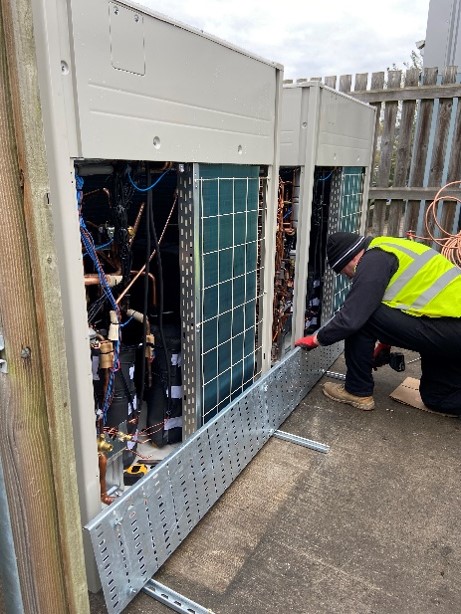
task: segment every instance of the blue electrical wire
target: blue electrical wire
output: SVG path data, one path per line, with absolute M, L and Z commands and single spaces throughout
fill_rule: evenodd
M 123 323 L 120 324 L 121 329 L 122 328 L 129 324 L 133 319 L 133 316 L 131 316 L 128 320 Z
M 325 181 L 329 179 L 333 173 L 333 171 L 331 171 L 327 176 L 322 178 L 318 178 L 318 181 Z
M 167 170 L 162 173 L 162 175 L 155 180 L 149 187 L 143 188 L 138 187 L 134 182 L 131 176 L 131 173 L 128 166 L 127 169 L 127 175 L 130 182 L 134 189 L 138 191 L 139 192 L 147 192 L 153 189 L 162 179 L 170 170 L 170 169 Z
M 86 252 L 92 260 L 98 275 L 102 289 L 112 308 L 117 313 L 117 319 L 119 322 L 119 309 L 109 285 L 99 260 L 93 239 L 87 228 L 83 218 L 80 214 L 80 229 L 81 239 Z M 114 356 L 113 365 L 110 370 L 108 383 L 103 401 L 101 410 L 103 417 L 103 425 L 107 420 L 107 412 L 111 402 L 116 371 L 118 371 L 119 367 L 120 346 L 121 342 L 119 332 L 119 337 L 114 343 Z M 76 175 L 77 197 L 77 203 L 80 212 L 82 199 L 83 180 L 80 176 Z
M 101 250 L 111 245 L 113 241 L 113 239 L 112 239 L 104 244 L 95 246 L 95 249 L 96 251 Z M 88 255 L 88 252 L 84 252 L 83 255 L 84 256 Z

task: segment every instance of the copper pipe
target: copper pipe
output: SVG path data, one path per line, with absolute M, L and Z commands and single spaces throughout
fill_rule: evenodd
M 160 168 L 155 167 L 155 163 L 150 163 L 149 165 L 151 169 L 152 172 L 162 172 L 171 169 L 173 165 L 173 161 L 167 161 L 169 162 L 164 162 L 162 166 L 158 167 Z
M 144 266 L 138 271 L 136 275 L 127 286 L 124 290 L 119 296 L 116 301 L 116 304 L 119 304 L 122 299 L 139 277 L 139 276 L 143 274 L 146 268 L 146 265 L 142 265 Z M 160 245 L 169 223 L 176 205 L 178 196 L 176 191 L 174 199 L 173 204 L 168 217 L 166 221 L 161 235 L 158 241 L 159 246 Z M 156 251 L 154 250 L 149 258 L 149 263 L 155 255 Z
M 96 285 L 100 285 L 100 279 L 98 274 L 85 274 L 84 277 L 84 282 L 85 286 Z M 106 279 L 109 287 L 113 287 L 122 281 L 122 275 L 110 274 L 106 274 Z
M 136 320 L 138 323 L 143 324 L 145 319 L 146 325 L 146 335 L 150 335 L 151 332 L 149 319 L 146 315 L 141 312 L 132 309 L 128 309 L 127 312 L 127 316 Z
M 100 282 L 98 274 L 88 274 L 84 275 L 84 282 L 85 286 L 96 285 L 98 285 Z
M 149 271 L 148 275 L 151 280 L 152 284 L 152 305 L 155 306 L 157 305 L 156 296 L 156 281 L 155 276 L 151 273 Z M 130 282 L 129 287 L 131 287 L 136 280 L 141 276 L 145 276 L 147 274 L 143 271 L 138 271 L 132 270 L 130 273 L 135 274 L 135 278 Z
M 101 502 L 107 504 L 111 504 L 115 499 L 107 494 L 106 471 L 107 473 L 107 458 L 104 453 L 99 452 L 98 455 L 99 466 L 100 478 L 100 496 Z
M 106 196 L 108 200 L 108 204 L 110 208 L 111 204 L 111 198 L 110 191 L 106 188 L 99 188 L 83 194 L 83 200 L 88 197 L 98 193 L 103 192 Z
M 137 233 L 141 220 L 143 212 L 145 207 L 145 203 L 143 202 L 140 206 L 137 216 L 132 229 L 132 235 L 129 240 L 129 245 L 131 245 Z

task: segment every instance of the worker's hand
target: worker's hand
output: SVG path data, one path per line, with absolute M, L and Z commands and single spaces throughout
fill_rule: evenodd
M 295 341 L 295 347 L 301 347 L 307 350 L 311 350 L 319 346 L 319 344 L 317 340 L 317 336 L 315 334 L 313 335 L 309 335 L 305 337 L 303 337 Z

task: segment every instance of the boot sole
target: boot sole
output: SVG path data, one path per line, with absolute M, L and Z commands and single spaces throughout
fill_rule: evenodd
M 363 411 L 372 411 L 375 407 L 374 401 L 371 406 L 364 407 L 366 406 L 356 402 L 338 398 L 332 395 L 331 395 L 323 388 L 322 390 L 325 396 L 335 401 L 350 405 Z

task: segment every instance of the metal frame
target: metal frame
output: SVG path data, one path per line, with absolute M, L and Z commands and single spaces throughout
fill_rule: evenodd
M 24 611 L 18 568 L 18 562 L 15 555 L 13 535 L 6 493 L 3 468 L 0 461 L 0 551 L 2 554 L 0 558 L 0 586 L 6 611 L 10 614 L 22 614 Z
M 273 434 L 273 436 L 287 442 L 302 446 L 322 453 L 328 453 L 330 449 L 328 445 L 309 439 L 302 437 L 280 430 L 276 430 Z
M 183 418 L 183 436 L 186 438 L 196 431 L 199 426 L 198 420 L 200 415 L 200 396 L 197 392 L 196 371 L 200 362 L 199 345 L 197 341 L 197 333 L 196 324 L 199 320 L 199 306 L 196 299 L 199 295 L 200 282 L 197 267 L 199 260 L 196 250 L 198 250 L 199 223 L 194 206 L 198 197 L 198 182 L 193 178 L 197 176 L 196 165 L 187 164 L 179 177 L 178 194 L 178 217 L 180 237 L 180 264 L 182 279 L 181 294 L 182 349 L 183 359 L 183 402 L 182 406 Z
M 152 579 L 151 578 L 143 589 L 144 593 L 160 602 L 176 612 L 180 614 L 214 614 L 211 610 L 200 605 L 170 588 Z
M 342 344 L 328 347 L 321 347 L 311 354 L 296 348 L 225 409 L 196 432 L 173 453 L 85 527 L 91 539 L 109 614 L 118 614 L 146 584 L 150 578 L 168 558 L 281 425 L 342 351 Z

